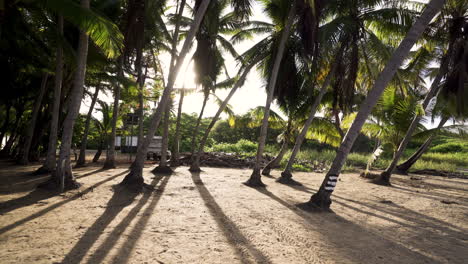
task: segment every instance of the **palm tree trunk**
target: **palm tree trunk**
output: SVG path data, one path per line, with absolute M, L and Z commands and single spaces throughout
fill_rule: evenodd
M 114 84 L 114 94 L 113 113 L 112 117 L 111 124 L 112 129 L 110 137 L 108 139 L 108 146 L 105 163 L 104 164 L 103 169 L 112 169 L 116 167 L 115 162 L 115 140 L 117 127 L 117 123 L 119 112 L 119 104 L 121 92 L 121 87 L 118 82 Z M 124 60 L 123 56 L 120 56 L 118 64 L 117 75 L 121 79 L 123 76 L 123 66 Z
M 139 142 L 143 140 L 144 134 L 144 89 L 145 77 L 143 76 L 141 63 L 139 63 L 138 78 L 139 94 L 138 98 L 139 102 L 138 113 L 138 131 L 137 142 Z
M 97 151 L 94 156 L 92 161 L 93 163 L 97 163 L 99 160 L 102 153 L 103 147 L 104 149 L 104 140 L 105 142 L 104 138 L 101 137 Z
M 432 19 L 443 7 L 445 0 L 430 0 L 422 14 L 411 28 L 404 39 L 388 61 L 384 69 L 378 77 L 372 89 L 368 94 L 361 107 L 352 125 L 346 134 L 329 171 L 323 181 L 318 192 L 314 194 L 306 205 L 324 209 L 328 209 L 331 204 L 331 195 L 335 188 L 339 175 L 349 153 L 355 141 L 358 136 L 363 125 L 386 87 L 393 77 L 399 67 L 407 56 L 413 46 L 422 34 Z
M 180 152 L 180 127 L 182 111 L 182 107 L 185 94 L 185 90 L 186 89 L 182 88 L 180 95 L 176 125 L 175 136 L 174 143 L 174 147 L 171 159 L 171 166 L 179 166 Z
M 243 73 L 232 89 L 228 95 L 222 103 L 214 117 L 212 119 L 204 134 L 199 146 L 197 153 L 193 154 L 196 156 L 193 159 L 191 166 L 190 171 L 195 172 L 200 171 L 200 158 L 204 150 L 205 145 L 209 135 L 214 126 L 219 119 L 220 116 L 227 106 L 230 100 L 235 93 L 245 82 L 247 76 L 250 71 L 260 60 L 260 58 L 255 61 L 251 62 L 249 66 L 246 67 Z
M 6 107 L 6 114 L 4 122 L 1 129 L 0 136 L 0 147 L 1 147 L 4 137 L 5 136 L 8 129 L 8 127 L 10 120 L 11 105 L 8 101 Z
M 288 140 L 284 139 L 282 145 L 278 154 L 275 158 L 268 163 L 262 171 L 262 175 L 269 176 L 272 169 L 277 168 L 284 156 L 288 149 Z
M 170 114 L 170 107 L 168 107 L 164 115 L 163 131 L 162 140 L 161 159 L 159 164 L 156 168 L 151 171 L 154 173 L 166 174 L 170 174 L 174 171 L 168 166 L 167 159 L 167 153 L 169 140 L 169 136 Z
M 55 169 L 56 161 L 56 156 L 59 120 L 60 112 L 60 107 L 63 73 L 64 60 L 63 59 L 63 48 L 60 44 L 57 49 L 56 56 L 55 82 L 54 87 L 54 98 L 52 110 L 52 116 L 50 126 L 49 139 L 47 151 L 47 155 L 44 164 L 37 172 L 42 172 L 46 173 L 51 172 Z M 63 34 L 63 18 L 60 14 L 58 17 L 58 33 L 61 37 Z
M 286 24 L 283 30 L 281 37 L 272 72 L 268 85 L 267 94 L 267 98 L 265 108 L 265 113 L 262 122 L 257 153 L 256 160 L 252 174 L 249 179 L 245 184 L 252 187 L 261 187 L 265 186 L 261 180 L 261 176 L 260 172 L 264 149 L 266 141 L 268 127 L 268 123 L 270 112 L 270 108 L 272 101 L 281 62 L 284 52 L 287 40 L 290 34 L 291 29 L 295 18 L 296 12 L 297 1 L 294 0 L 291 5 L 288 15 Z
M 0 152 L 0 158 L 5 158 L 9 157 L 13 147 L 14 143 L 18 136 L 18 131 L 20 124 L 24 111 L 24 105 L 18 105 L 20 106 L 15 106 L 15 112 L 16 110 L 15 118 L 15 122 L 12 130 L 8 139 L 5 145 Z
M 375 183 L 383 185 L 390 185 L 390 178 L 409 142 L 420 121 L 423 116 L 416 115 L 413 119 L 406 133 L 393 157 L 392 161 L 385 171 L 382 172 L 379 177 L 375 179 Z M 437 94 L 439 89 L 439 85 L 441 81 L 448 71 L 451 55 L 450 57 L 451 49 L 450 46 L 443 60 L 438 73 L 432 83 L 431 87 L 424 100 L 422 105 L 423 109 L 427 112 L 431 111 L 428 106 L 430 102 Z
M 199 28 L 209 4 L 211 0 L 203 0 L 198 10 L 195 15 L 195 18 L 188 33 L 174 68 L 174 70 L 169 73 L 168 83 L 164 91 L 159 104 L 150 121 L 150 125 L 145 139 L 139 144 L 135 160 L 132 165 L 130 173 L 126 175 L 126 176 L 122 182 L 123 185 L 132 185 L 141 188 L 144 183 L 143 174 L 142 176 L 144 162 L 149 144 L 158 127 L 162 117 L 170 98 L 176 78 L 184 61 L 186 55 L 190 49 L 193 40 Z
M 46 91 L 47 85 L 48 74 L 44 72 L 42 79 L 40 90 L 33 107 L 32 116 L 27 128 L 25 136 L 25 142 L 20 154 L 20 158 L 18 163 L 23 165 L 27 165 L 29 161 L 29 155 L 31 144 L 38 115 L 42 104 L 42 100 Z
M 407 160 L 401 164 L 396 167 L 399 172 L 402 173 L 407 173 L 410 168 L 414 165 L 429 148 L 433 140 L 437 134 L 436 132 L 430 135 L 428 139 L 427 138 L 423 145 L 421 145 L 419 149 Z M 443 127 L 448 120 L 450 118 L 444 117 L 439 124 L 437 128 L 439 129 Z
M 80 151 L 78 159 L 75 165 L 75 167 L 81 167 L 85 165 L 86 161 L 86 149 L 88 136 L 92 117 L 92 113 L 94 110 L 95 105 L 97 101 L 100 89 L 100 82 L 96 87 L 88 113 L 87 112 L 87 117 L 85 123 L 85 127 L 81 142 Z
M 323 83 L 318 95 L 315 99 L 310 111 L 308 118 L 305 123 L 303 128 L 300 133 L 297 137 L 290 157 L 287 164 L 278 181 L 279 182 L 289 184 L 287 183 L 292 183 L 291 178 L 292 180 L 292 168 L 293 164 L 307 133 L 307 132 L 315 117 L 316 112 L 321 101 L 326 92 L 338 65 L 339 64 L 335 61 L 326 78 Z M 342 45 L 340 52 L 338 54 L 337 58 L 341 58 L 341 55 L 345 45 Z
M 199 133 L 199 129 L 206 105 L 209 97 L 209 93 L 205 93 L 204 95 L 204 99 L 203 101 L 201 110 L 195 126 L 192 137 L 191 144 L 191 152 L 193 156 L 195 153 L 197 137 Z M 193 157 L 192 155 L 192 159 L 193 161 Z
M 67 115 L 64 122 L 61 144 L 59 158 L 58 158 L 56 170 L 52 179 L 59 183 L 60 191 L 67 189 L 74 189 L 79 187 L 80 185 L 75 179 L 71 169 L 71 162 L 70 158 L 73 132 L 75 121 L 78 115 L 83 95 L 88 51 L 88 37 L 85 32 L 81 31 L 79 37 L 79 41 L 78 45 L 76 69 L 72 91 L 70 104 Z M 81 0 L 81 6 L 86 9 L 89 9 L 90 0 Z

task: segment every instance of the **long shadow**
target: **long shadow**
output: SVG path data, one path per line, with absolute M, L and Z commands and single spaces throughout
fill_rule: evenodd
M 272 263 L 267 256 L 266 256 L 260 251 L 243 235 L 241 231 L 233 221 L 229 219 L 218 204 L 205 186 L 200 177 L 200 173 L 191 173 L 193 181 L 199 193 L 210 213 L 215 220 L 219 228 L 223 233 L 225 237 L 240 259 L 244 263 L 251 263 L 246 258 L 246 252 L 244 252 L 243 248 L 247 249 L 248 253 L 254 258 L 256 263 Z
M 389 210 L 384 206 L 374 206 L 361 202 L 343 197 L 333 194 L 335 204 L 336 203 L 353 209 L 356 207 L 349 206 L 347 203 L 338 201 L 341 200 L 354 203 L 374 210 L 383 212 L 400 218 L 412 222 L 416 224 L 412 227 L 418 228 L 418 226 L 428 226 L 434 229 L 449 233 L 456 235 L 461 235 L 467 231 L 461 228 L 454 225 L 429 216 L 418 213 L 417 212 L 395 204 L 391 203 L 390 205 L 398 207 L 406 212 L 402 212 L 394 210 Z M 305 192 L 311 194 L 318 191 L 305 186 L 289 186 L 288 186 L 297 190 Z M 393 186 L 389 188 L 396 189 L 402 189 L 409 193 L 413 193 L 421 196 L 434 199 L 434 197 L 417 193 L 408 189 L 400 188 L 402 187 Z M 381 216 L 368 212 L 365 213 L 371 215 L 396 223 L 403 224 L 401 222 L 394 220 Z M 453 231 L 446 227 L 449 227 L 459 231 Z M 417 215 L 416 217 L 412 217 L 409 215 Z M 437 225 L 433 224 L 437 222 Z
M 87 188 L 67 199 L 60 202 L 54 204 L 35 213 L 29 216 L 7 226 L 0 228 L 0 235 L 15 228 L 34 219 L 43 215 L 63 205 L 73 201 L 92 191 L 101 185 L 127 173 L 128 170 L 107 178 Z
M 105 229 L 112 221 L 125 207 L 130 205 L 138 194 L 137 192 L 132 192 L 128 191 L 124 188 L 114 186 L 114 193 L 112 197 L 107 204 L 106 209 L 103 213 L 85 233 L 65 257 L 61 263 L 80 263 L 86 254 L 98 239 Z
M 160 181 L 161 181 L 160 186 L 153 192 L 157 192 L 153 196 L 150 203 L 145 210 L 133 228 L 128 236 L 128 238 L 118 251 L 118 253 L 110 263 L 123 263 L 127 262 L 130 255 L 145 227 L 154 209 L 159 201 L 170 178 L 171 177 L 156 176 L 151 184 L 153 186 L 157 186 Z M 101 245 L 93 254 L 87 262 L 91 264 L 97 263 L 101 263 L 115 245 L 117 241 L 144 205 L 147 203 L 151 196 L 152 192 L 148 191 L 143 194 L 143 196 L 127 215 L 114 229 L 107 237 L 105 241 Z M 160 180 L 164 177 L 164 179 Z
M 20 197 L 0 203 L 0 215 L 13 211 L 17 209 L 35 204 L 43 200 L 48 199 L 55 196 L 59 194 L 58 192 L 51 191 L 44 189 L 40 188 L 36 188 L 31 192 L 24 196 Z M 103 170 L 99 169 L 85 174 L 76 176 L 77 179 L 90 176 Z M 44 178 L 49 179 L 49 176 Z
M 424 260 L 425 263 L 433 263 L 435 260 L 430 258 L 396 243 L 370 231 L 339 216 L 334 213 L 324 212 L 326 213 L 309 213 L 299 209 L 297 206 L 289 203 L 280 198 L 266 189 L 254 189 L 267 196 L 285 207 L 301 218 L 306 221 L 306 228 L 313 228 L 322 234 L 323 237 L 333 243 L 330 247 L 337 247 L 348 257 L 356 258 L 356 262 L 362 261 L 362 250 L 359 246 L 359 243 L 354 244 L 355 241 L 345 241 L 345 238 L 340 234 L 345 233 L 352 233 L 356 235 L 351 237 L 356 238 L 359 236 L 369 244 L 373 244 L 374 251 L 386 252 L 390 246 L 392 248 L 397 248 L 400 253 L 405 253 L 418 259 Z M 334 218 L 340 224 L 333 224 L 330 218 Z
M 335 195 L 333 195 L 334 199 L 334 202 L 343 206 L 364 214 L 372 216 L 412 229 L 417 230 L 413 233 L 422 232 L 429 232 L 436 236 L 440 237 L 440 241 L 447 241 L 453 245 L 457 243 L 454 237 L 462 239 L 466 236 L 467 230 L 441 220 L 414 211 L 393 203 L 386 205 L 378 206 L 380 205 L 372 205 Z M 402 219 L 412 224 L 405 223 L 397 220 L 374 213 L 366 211 L 350 205 L 349 203 L 354 203 L 364 207 Z M 316 190 L 304 186 L 295 187 L 295 189 L 310 193 Z M 440 257 L 446 257 L 443 253 Z M 444 233 L 442 235 L 438 232 Z M 432 230 L 438 230 L 435 232 Z

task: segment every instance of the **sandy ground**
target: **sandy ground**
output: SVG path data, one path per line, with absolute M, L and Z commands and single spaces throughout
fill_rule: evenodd
M 297 208 L 296 204 L 308 200 L 323 179 L 323 175 L 311 173 L 296 173 L 294 177 L 305 185 L 301 187 L 291 187 L 276 183 L 274 178 L 280 176 L 278 171 L 273 171 L 273 178 L 264 178 L 267 188 L 262 190 L 252 189 L 241 184 L 250 174 L 250 170 L 205 168 L 201 174 L 190 174 L 186 167 L 179 167 L 173 176 L 155 176 L 145 169 L 145 182 L 155 186 L 155 190 L 136 195 L 114 186 L 122 180 L 126 172 L 125 167 L 101 172 L 97 166 L 74 170 L 79 182 L 85 184 L 81 189 L 56 196 L 44 190 L 34 190 L 34 186 L 47 178 L 26 175 L 38 166 L 20 167 L 1 162 L 0 170 L 0 263 L 303 263 L 468 263 L 468 180 L 423 176 L 397 176 L 393 179 L 394 187 L 375 186 L 353 174 L 343 174 L 333 196 L 332 213 L 310 213 Z

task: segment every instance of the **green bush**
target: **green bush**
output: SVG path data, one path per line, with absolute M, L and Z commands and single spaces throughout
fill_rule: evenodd
M 224 152 L 228 153 L 245 154 L 253 153 L 257 152 L 258 144 L 251 141 L 244 139 L 242 139 L 237 142 L 233 144 L 231 143 L 216 143 L 207 149 L 207 151 L 212 152 Z
M 463 152 L 468 152 L 468 143 L 464 144 L 463 142 L 448 142 L 439 145 L 433 146 L 435 147 L 430 148 L 430 152 L 444 153 Z

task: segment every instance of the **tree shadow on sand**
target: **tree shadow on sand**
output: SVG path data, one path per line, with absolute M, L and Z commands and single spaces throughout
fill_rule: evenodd
M 342 217 L 332 212 L 318 213 L 312 213 L 302 210 L 295 205 L 287 202 L 277 196 L 266 189 L 256 189 L 256 190 L 282 205 L 304 220 L 303 224 L 306 229 L 313 229 L 321 234 L 320 238 L 328 241 L 329 248 L 337 248 L 340 250 L 336 252 L 352 262 L 361 263 L 365 261 L 373 263 L 385 258 L 394 257 L 393 261 L 397 261 L 396 257 L 401 261 L 411 261 L 414 263 L 433 263 L 435 260 L 401 245 L 397 243 L 345 219 Z M 362 246 L 358 241 L 365 241 L 366 244 L 372 245 L 372 251 L 383 255 L 388 254 L 384 257 L 375 255 L 365 257 L 362 253 Z M 397 250 L 401 256 L 392 256 L 387 253 L 389 249 Z
M 441 220 L 417 212 L 396 204 L 390 201 L 385 203 L 366 203 L 339 196 L 333 194 L 333 202 L 362 214 L 375 217 L 410 229 L 411 231 L 405 233 L 408 237 L 411 232 L 413 237 L 423 236 L 437 237 L 438 243 L 447 244 L 448 248 L 458 245 L 462 247 L 466 246 L 466 242 L 462 246 L 460 240 L 466 241 L 466 236 L 467 230 Z M 435 255 L 443 259 L 447 259 L 451 255 L 439 250 L 439 245 L 420 240 L 410 246 L 413 248 L 419 248 L 423 251 L 428 251 L 429 246 L 431 255 Z M 291 209 L 291 205 L 267 190 L 257 190 Z M 295 189 L 301 191 L 311 194 L 316 192 L 316 190 L 303 186 L 289 186 Z M 357 206 L 361 206 L 370 209 L 358 208 Z M 343 220 L 350 223 L 348 220 Z M 415 255 L 417 253 L 413 251 Z
M 272 263 L 267 256 L 266 256 L 260 251 L 243 235 L 241 231 L 233 221 L 228 218 L 206 187 L 200 177 L 200 172 L 191 172 L 192 179 L 200 195 L 213 218 L 230 245 L 235 250 L 236 254 L 243 263 L 251 263 L 249 260 L 249 255 L 255 260 L 254 263 Z
M 129 171 L 125 171 L 109 177 L 85 189 L 80 191 L 69 198 L 49 206 L 29 216 L 4 227 L 0 228 L 0 234 L 2 234 L 34 219 L 44 215 L 49 212 L 56 209 L 61 206 L 68 203 L 73 201 L 92 191 L 96 188 L 114 179 L 127 173 Z M 13 202 L 8 201 L 9 205 L 5 207 L 5 210 L 0 211 L 3 213 L 36 203 L 41 200 L 49 198 L 57 194 L 58 193 L 49 192 L 49 194 L 40 192 L 42 193 L 37 197 L 35 197 L 36 193 L 19 198 L 12 201 Z M 50 196 L 48 195 L 53 194 Z
M 105 210 L 102 214 L 85 233 L 65 257 L 61 263 L 82 263 L 85 256 L 110 224 L 124 208 L 132 204 L 134 200 L 139 193 L 131 191 L 121 186 L 117 185 L 114 188 L 114 194 L 107 204 Z M 126 229 L 142 208 L 149 200 L 153 192 L 150 190 L 145 190 L 142 196 L 137 203 L 112 231 L 109 234 L 104 241 L 89 259 L 88 263 L 101 263 L 110 251 Z M 162 177 L 155 177 L 151 185 L 155 187 L 162 178 Z M 169 178 L 166 178 L 161 185 L 159 190 L 163 189 Z M 153 201 L 160 199 L 154 197 Z M 156 197 L 160 197 L 160 193 L 158 193 Z M 136 242 L 137 238 L 136 238 L 131 240 Z M 142 230 L 144 228 L 140 226 Z

